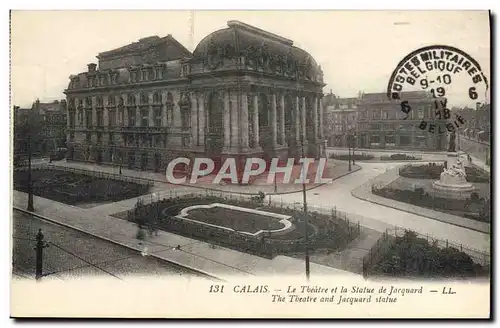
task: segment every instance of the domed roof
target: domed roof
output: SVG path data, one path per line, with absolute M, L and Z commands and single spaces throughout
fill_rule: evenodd
M 313 57 L 303 49 L 293 46 L 293 41 L 263 30 L 237 21 L 230 21 L 227 28 L 216 31 L 210 34 L 200 41 L 193 53 L 194 60 L 202 60 L 213 54 L 219 54 L 226 58 L 230 58 L 234 56 L 243 56 L 266 57 L 272 60 L 285 62 L 296 68 L 303 67 L 308 67 L 312 74 L 318 74 L 320 71 L 319 67 Z

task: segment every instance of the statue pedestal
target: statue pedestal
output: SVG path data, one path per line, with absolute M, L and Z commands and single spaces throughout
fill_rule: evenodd
M 461 153 L 453 152 L 448 152 L 447 157 L 447 168 L 441 173 L 440 180 L 433 183 L 433 187 L 436 192 L 436 195 L 446 198 L 459 199 L 466 199 L 470 197 L 471 193 L 475 190 L 474 186 L 466 181 L 465 169 L 460 158 Z

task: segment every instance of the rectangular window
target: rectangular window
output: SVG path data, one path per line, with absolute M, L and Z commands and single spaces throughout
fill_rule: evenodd
M 131 127 L 135 126 L 136 124 L 136 120 L 135 109 L 129 109 L 128 112 L 128 126 Z
M 411 143 L 411 137 L 409 136 L 400 136 L 400 145 L 405 146 L 410 145 Z
M 423 108 L 419 108 L 418 111 L 418 119 L 423 119 L 424 117 L 424 110 Z
M 379 135 L 371 135 L 370 140 L 371 144 L 374 145 L 379 145 L 380 141 L 380 139 Z

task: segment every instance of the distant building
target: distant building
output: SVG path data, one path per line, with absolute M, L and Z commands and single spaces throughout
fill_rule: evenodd
M 348 135 L 354 135 L 357 127 L 357 106 L 358 98 L 338 98 L 330 92 L 330 94 L 324 96 L 324 100 L 326 122 L 324 123 L 325 129 L 325 134 L 328 146 L 333 147 L 348 147 Z
M 483 142 L 490 142 L 491 134 L 491 104 L 486 104 L 478 103 L 475 109 L 466 107 L 458 109 L 459 108 L 452 108 L 452 111 L 461 116 L 465 119 L 464 127 L 460 129 L 460 133 L 464 136 L 472 139 L 476 139 Z
M 28 128 L 28 122 L 27 124 L 28 115 L 32 114 L 35 121 L 38 126 L 39 133 L 33 143 L 32 156 L 44 156 L 49 155 L 51 151 L 57 148 L 65 147 L 66 139 L 66 101 L 64 100 L 47 103 L 42 103 L 38 100 L 32 104 L 32 108 L 21 108 L 18 106 L 14 106 L 13 113 L 13 152 L 15 157 L 22 158 L 27 157 L 27 146 L 26 139 Z
M 41 151 L 45 154 L 57 148 L 66 147 L 66 137 L 67 115 L 66 100 L 57 101 L 59 100 L 48 103 L 42 103 L 38 100 L 33 104 L 32 109 L 34 111 L 40 116 L 40 120 L 42 124 L 42 138 L 44 142 L 41 143 Z
M 420 123 L 424 120 L 428 124 L 443 125 L 443 121 L 437 121 L 435 113 L 435 100 L 426 92 L 414 91 L 416 92 L 402 92 L 402 98 L 411 102 L 412 109 L 405 120 L 406 114 L 402 112 L 399 104 L 388 99 L 386 93 L 362 93 L 357 103 L 357 147 L 362 148 L 400 149 L 429 150 L 444 150 L 447 146 L 447 142 L 446 133 L 431 132 L 419 128 Z

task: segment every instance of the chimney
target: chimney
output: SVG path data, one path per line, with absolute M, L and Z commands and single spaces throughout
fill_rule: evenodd
M 96 70 L 97 65 L 95 63 L 91 63 L 87 65 L 88 67 L 88 72 L 95 72 Z

